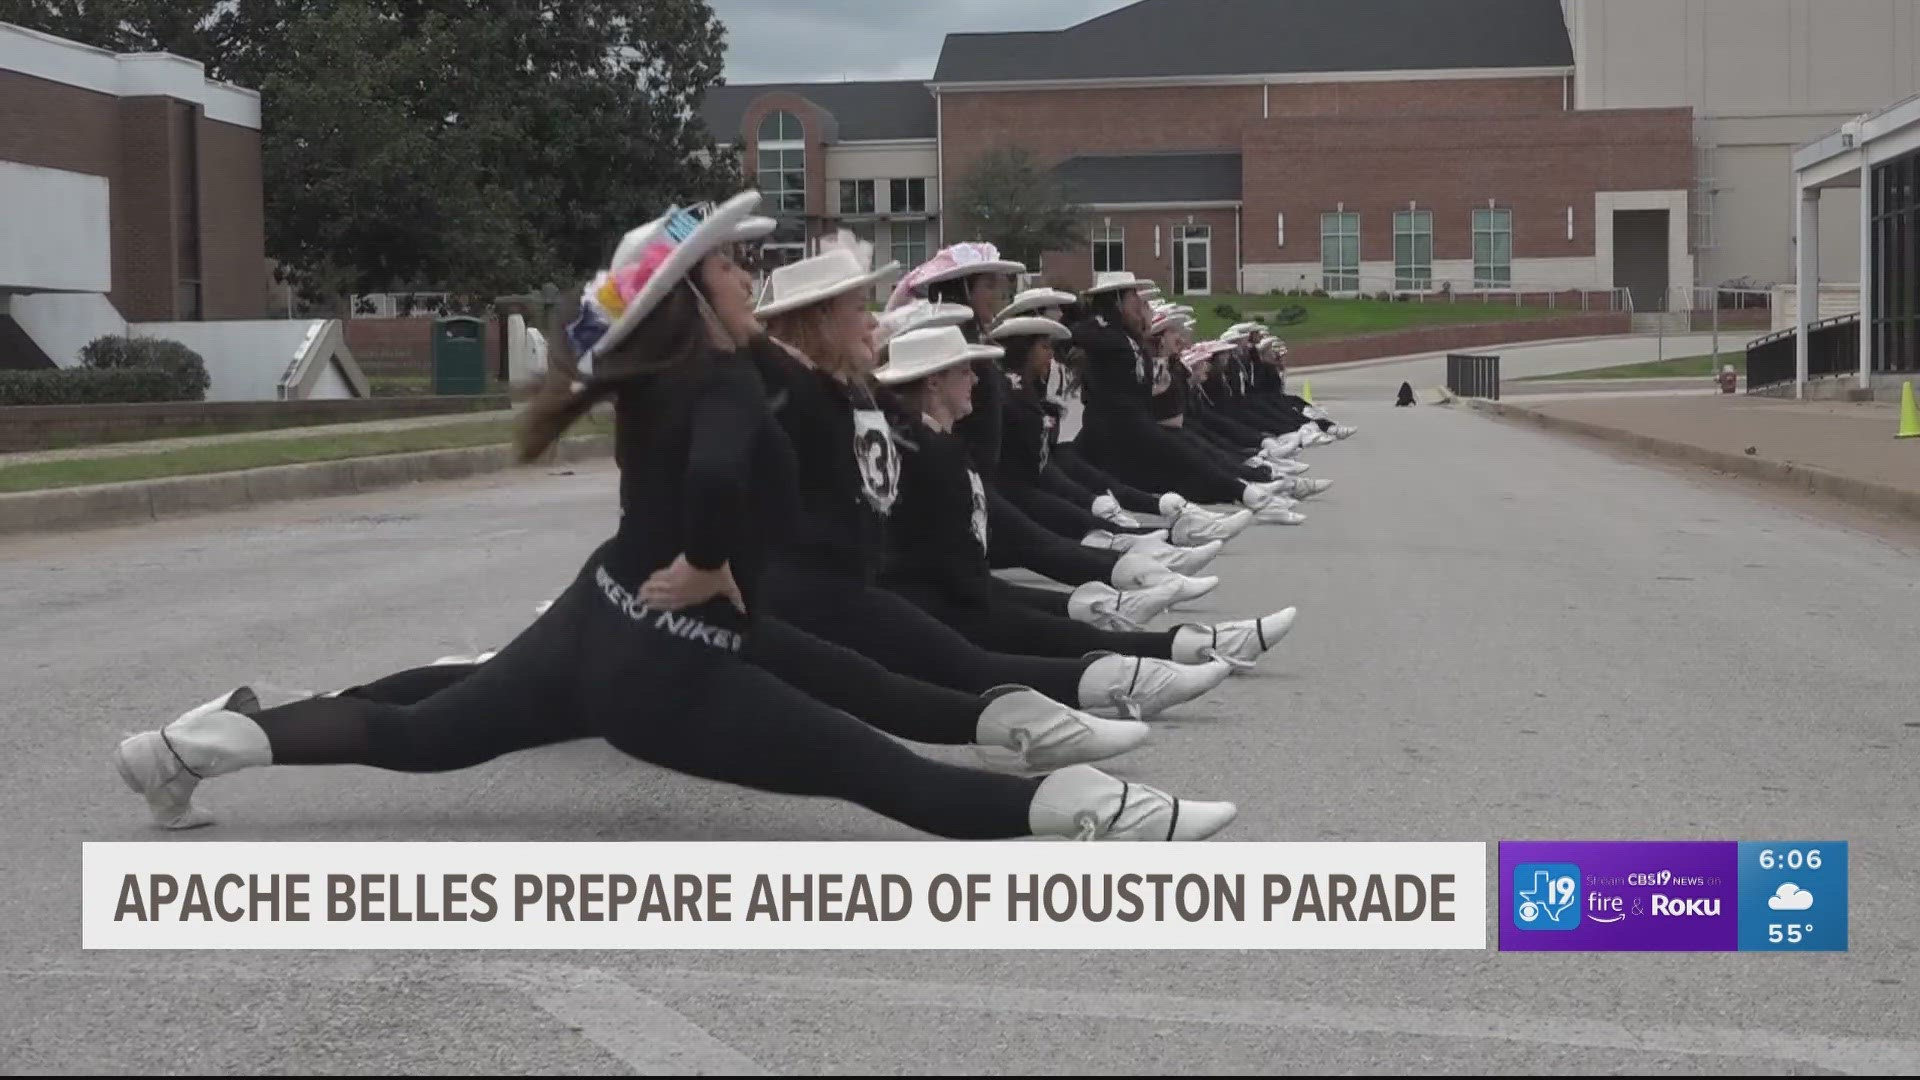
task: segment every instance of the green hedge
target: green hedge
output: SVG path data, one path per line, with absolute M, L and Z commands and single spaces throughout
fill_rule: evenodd
M 0 406 L 202 401 L 211 382 L 201 356 L 180 342 L 160 339 L 105 336 L 91 342 L 80 351 L 81 367 L 54 370 L 0 371 Z
M 0 369 L 0 406 L 62 405 L 202 400 L 203 392 L 190 392 L 174 372 L 155 368 L 97 369 L 80 367 L 68 369 L 15 371 Z

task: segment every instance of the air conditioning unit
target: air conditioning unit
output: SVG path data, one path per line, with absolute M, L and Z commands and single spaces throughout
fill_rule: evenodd
M 1859 119 L 1846 122 L 1840 130 L 1842 149 L 1853 149 L 1858 145 L 1861 128 L 1861 123 Z

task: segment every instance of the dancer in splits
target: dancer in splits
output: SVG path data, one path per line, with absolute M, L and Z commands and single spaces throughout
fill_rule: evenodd
M 753 358 L 774 352 L 749 310 L 750 280 L 724 251 L 760 198 L 747 192 L 704 217 L 672 210 L 648 243 L 623 244 L 610 271 L 591 283 L 569 335 L 581 361 L 556 367 L 520 435 L 522 456 L 534 458 L 601 400 L 614 402 L 625 512 L 615 535 L 545 614 L 472 676 L 412 706 L 334 695 L 262 710 L 250 690 L 238 689 L 118 746 L 115 765 L 162 825 L 179 829 L 208 822 L 191 800 L 200 782 L 245 768 L 272 765 L 362 764 L 402 771 L 443 771 L 476 764 L 511 750 L 596 735 L 637 758 L 693 775 L 774 792 L 845 799 L 937 836 L 986 839 L 1031 835 L 1196 840 L 1224 828 L 1235 811 L 1226 803 L 1187 803 L 1080 765 L 1031 779 L 935 763 L 740 658 L 772 538 L 791 528 L 799 512 L 792 447 L 771 419 Z
M 1262 618 L 1205 626 L 1186 625 L 1166 630 L 1108 631 L 1004 601 L 994 591 L 986 556 L 990 524 L 981 481 L 953 427 L 972 405 L 973 360 L 1000 358 L 998 347 L 968 344 L 957 327 L 908 332 L 889 343 L 887 362 L 877 371 L 877 379 L 901 397 L 902 495 L 889 518 L 892 558 L 881 582 L 988 648 L 1052 655 L 1080 655 L 1095 651 L 1123 651 L 1189 662 L 1219 660 L 1247 668 L 1286 634 L 1296 617 L 1292 608 Z

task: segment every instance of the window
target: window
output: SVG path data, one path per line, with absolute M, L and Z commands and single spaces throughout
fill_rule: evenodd
M 1476 209 L 1473 213 L 1474 286 L 1481 289 L 1494 288 L 1509 288 L 1512 284 L 1512 211 L 1508 209 Z
M 1321 236 L 1323 271 L 1323 288 L 1329 292 L 1357 292 L 1360 287 L 1359 214 L 1339 212 L 1321 214 Z
M 841 180 L 839 184 L 840 200 L 840 213 L 844 215 L 855 214 L 871 214 L 875 212 L 875 180 Z
M 1124 229 L 1106 224 L 1095 230 L 1091 239 L 1094 273 L 1115 272 L 1124 269 Z
M 1396 212 L 1394 217 L 1395 255 L 1395 290 L 1425 291 L 1432 288 L 1432 211 L 1410 210 Z
M 924 222 L 895 222 L 891 227 L 892 246 L 891 258 L 910 270 L 928 260 L 928 225 Z
M 805 147 L 803 130 L 797 117 L 785 110 L 767 114 L 760 127 L 758 142 L 758 186 L 770 208 L 777 214 L 804 214 L 806 210 L 805 175 Z
M 800 260 L 807 255 L 807 237 L 804 222 L 798 218 L 784 217 L 778 219 L 774 232 L 767 237 L 760 248 L 759 261 L 761 268 L 768 270 Z
M 895 214 L 916 213 L 927 213 L 926 181 L 923 177 L 909 179 L 895 179 L 890 182 L 890 211 Z

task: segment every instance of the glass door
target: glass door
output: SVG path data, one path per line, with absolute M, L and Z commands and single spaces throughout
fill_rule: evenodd
M 1207 295 L 1211 292 L 1210 257 L 1210 226 L 1177 226 L 1174 231 L 1174 288 L 1177 293 L 1189 295 Z

